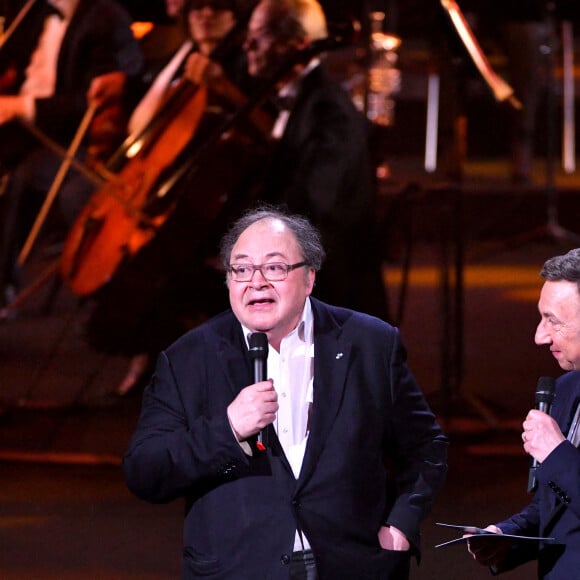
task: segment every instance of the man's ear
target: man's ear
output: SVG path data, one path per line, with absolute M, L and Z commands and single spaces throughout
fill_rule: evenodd
M 312 291 L 315 286 L 316 278 L 316 272 L 313 268 L 309 268 L 307 275 L 307 279 L 308 293 L 307 295 L 311 295 Z

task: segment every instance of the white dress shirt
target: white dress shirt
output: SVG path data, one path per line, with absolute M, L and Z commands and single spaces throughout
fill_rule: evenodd
M 25 73 L 25 80 L 20 89 L 20 94 L 36 98 L 43 98 L 50 97 L 54 94 L 56 83 L 57 62 L 61 46 L 69 21 L 61 18 L 57 15 L 51 14 L 44 20 L 44 27 Z
M 193 44 L 191 40 L 186 40 L 168 63 L 157 76 L 147 92 L 143 97 L 135 109 L 130 118 L 128 124 L 129 135 L 139 135 L 147 126 L 159 109 L 166 97 L 167 91 L 170 86 L 175 74 L 193 48 Z
M 320 65 L 320 58 L 313 58 L 305 68 L 301 71 L 299 76 L 295 79 L 283 86 L 278 93 L 278 96 L 283 99 L 288 98 L 295 98 L 297 95 L 303 78 L 309 74 L 314 68 Z M 274 123 L 271 133 L 272 138 L 279 139 L 283 136 L 292 110 L 282 110 L 279 113 Z
M 268 348 L 267 369 L 267 376 L 273 380 L 273 385 L 278 395 L 279 410 L 273 425 L 295 477 L 299 477 L 310 429 L 310 418 L 313 400 L 314 351 L 313 332 L 313 317 L 310 301 L 307 297 L 300 321 L 295 329 L 281 341 L 279 352 L 272 348 Z M 297 531 L 294 549 L 297 551 L 310 548 L 309 540 Z M 248 339 L 250 331 L 244 327 L 244 334 Z

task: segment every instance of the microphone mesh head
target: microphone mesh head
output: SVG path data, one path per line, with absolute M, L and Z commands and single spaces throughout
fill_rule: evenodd
M 267 335 L 261 332 L 257 332 L 251 334 L 249 338 L 249 352 L 252 359 L 258 358 L 267 357 L 268 351 L 268 342 Z
M 551 377 L 540 377 L 538 380 L 536 392 L 535 397 L 536 403 L 546 403 L 551 404 L 554 398 L 555 384 L 555 379 Z

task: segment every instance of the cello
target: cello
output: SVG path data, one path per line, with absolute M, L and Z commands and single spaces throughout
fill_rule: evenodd
M 111 280 L 121 264 L 135 255 L 142 247 L 151 242 L 176 206 L 175 185 L 184 179 L 190 178 L 207 163 L 215 146 L 244 120 L 248 119 L 278 84 L 297 63 L 306 62 L 322 51 L 344 45 L 343 38 L 333 37 L 315 41 L 306 48 L 292 55 L 264 86 L 229 115 L 191 148 L 191 139 L 203 116 L 208 100 L 207 87 L 194 85 L 185 79 L 175 101 L 164 114 L 168 119 L 162 131 L 157 131 L 158 118 L 154 120 L 155 126 L 145 128 L 146 136 L 155 135 L 143 147 L 141 136 L 125 144 L 124 157 L 129 157 L 115 183 L 108 184 L 88 203 L 71 230 L 64 247 L 61 264 L 61 276 L 74 293 L 83 296 L 91 295 Z M 216 214 L 227 199 L 214 199 L 209 215 Z M 117 182 L 128 183 L 120 188 Z
M 176 200 L 170 195 L 169 188 L 162 186 L 176 161 L 191 155 L 192 141 L 200 141 L 198 131 L 211 123 L 207 114 L 208 92 L 204 86 L 199 86 L 182 77 L 156 116 L 137 134 L 129 136 L 109 162 L 107 169 L 116 173 L 116 178 L 106 183 L 95 193 L 81 212 L 68 234 L 61 259 L 61 276 L 75 294 L 90 295 L 110 280 L 121 263 L 132 256 L 153 239 L 175 207 Z M 209 56 L 213 60 L 222 61 L 238 39 L 242 28 L 240 23 L 234 25 Z

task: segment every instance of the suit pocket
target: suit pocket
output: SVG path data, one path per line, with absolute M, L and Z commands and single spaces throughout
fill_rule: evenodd
M 412 553 L 411 551 L 381 550 L 380 558 L 380 574 L 376 577 L 385 580 L 408 580 L 410 572 L 410 562 Z
M 183 549 L 183 578 L 191 578 L 215 575 L 219 572 L 221 568 L 219 560 L 207 556 L 198 552 L 191 548 L 188 547 Z

